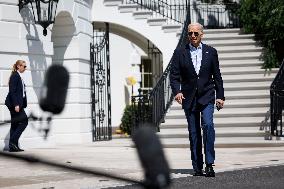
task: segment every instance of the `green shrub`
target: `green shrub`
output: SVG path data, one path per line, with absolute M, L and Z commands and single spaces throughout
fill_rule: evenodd
M 254 33 L 256 36 L 256 38 L 265 49 L 263 53 L 263 59 L 264 61 L 263 68 L 271 68 L 279 66 L 284 57 L 284 50 L 283 46 L 284 40 L 284 0 L 241 0 L 239 12 L 241 23 L 246 34 L 247 33 Z
M 134 123 L 139 124 L 138 122 L 142 123 L 147 122 L 150 120 L 151 120 L 151 107 L 153 107 L 148 105 L 150 104 L 145 104 L 143 109 L 140 108 L 139 113 L 137 105 L 133 106 L 132 105 L 128 105 L 125 107 L 123 115 L 121 119 L 121 123 L 120 128 L 123 132 L 128 134 L 131 135 L 132 127 L 136 124 Z
M 137 109 L 136 106 L 128 105 L 127 105 L 124 110 L 124 111 L 123 115 L 121 119 L 121 123 L 120 128 L 123 132 L 128 134 L 131 135 L 132 126 L 133 122 L 133 117 L 136 110 Z

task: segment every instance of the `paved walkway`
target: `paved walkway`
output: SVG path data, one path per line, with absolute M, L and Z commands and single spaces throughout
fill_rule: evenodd
M 141 167 L 136 153 L 136 149 L 132 147 L 132 141 L 129 139 L 114 139 L 111 141 L 107 141 L 78 145 L 58 146 L 53 148 L 31 149 L 26 149 L 26 151 L 16 154 L 21 154 L 32 155 L 72 166 L 74 165 L 91 168 L 138 180 L 143 180 L 143 171 Z M 29 189 L 50 188 L 86 189 L 103 188 L 127 185 L 128 183 L 103 177 L 93 176 L 38 164 L 31 164 L 16 160 L 0 157 L 0 188 L 3 189 Z M 231 170 L 240 170 L 246 168 L 250 168 L 274 165 L 280 164 L 284 164 L 284 147 L 270 147 L 268 148 L 216 148 L 216 154 L 215 171 L 218 173 Z M 173 173 L 171 177 L 176 178 L 191 176 L 191 169 L 190 152 L 188 148 L 165 148 L 165 153 Z
M 276 166 L 261 167 L 239 170 L 229 171 L 217 173 L 215 178 L 199 177 L 190 177 L 192 176 L 187 177 L 172 179 L 172 184 L 166 189 L 284 189 L 284 165 L 274 165 Z M 141 185 L 133 185 L 121 186 L 111 187 L 107 189 L 142 189 Z

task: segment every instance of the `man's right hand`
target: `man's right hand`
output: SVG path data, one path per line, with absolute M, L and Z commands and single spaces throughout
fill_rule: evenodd
M 175 96 L 175 100 L 180 104 L 182 104 L 182 100 L 184 99 L 186 98 L 184 98 L 182 93 L 179 93 Z

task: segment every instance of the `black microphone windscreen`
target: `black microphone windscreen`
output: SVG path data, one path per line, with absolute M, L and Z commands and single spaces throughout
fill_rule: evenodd
M 154 127 L 149 124 L 143 125 L 134 131 L 132 138 L 136 146 L 140 160 L 145 172 L 145 184 L 147 188 L 155 189 L 159 189 L 167 187 L 170 183 L 170 171 L 169 166 L 164 154 L 161 143 L 158 137 L 155 132 Z
M 61 65 L 54 64 L 49 67 L 46 72 L 44 81 L 43 86 L 41 90 L 40 106 L 43 111 L 45 111 L 50 112 L 54 114 L 58 114 L 61 113 L 64 108 L 66 99 L 68 86 L 69 82 L 69 74 L 66 68 Z

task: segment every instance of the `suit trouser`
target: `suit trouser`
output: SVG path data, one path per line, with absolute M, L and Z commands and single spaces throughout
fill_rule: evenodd
M 190 110 L 184 110 L 187 119 L 188 125 L 190 145 L 191 153 L 192 165 L 194 170 L 202 170 L 203 168 L 203 163 L 202 144 L 201 129 L 202 127 L 203 133 L 203 139 L 205 159 L 205 163 L 208 164 L 213 164 L 215 159 L 214 143 L 215 141 L 215 132 L 213 120 L 214 106 L 214 104 L 210 103 L 207 105 L 197 105 L 199 106 Z M 200 123 L 200 113 L 201 115 L 201 126 Z
M 16 144 L 14 145 L 18 146 L 18 142 L 21 135 L 23 131 L 24 131 L 28 124 L 28 119 L 26 114 L 24 110 L 25 109 L 22 109 L 18 112 L 12 109 L 10 109 L 11 121 L 10 135 L 10 139 L 9 144 Z

